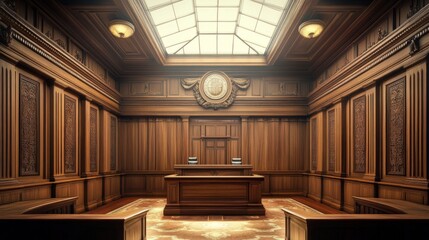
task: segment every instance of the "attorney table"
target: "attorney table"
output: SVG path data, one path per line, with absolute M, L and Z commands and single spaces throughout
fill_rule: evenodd
M 265 180 L 263 176 L 252 174 L 250 165 L 175 165 L 176 174 L 169 175 L 164 177 L 167 187 L 167 203 L 164 209 L 164 215 L 265 215 L 265 210 L 261 200 L 261 183 Z

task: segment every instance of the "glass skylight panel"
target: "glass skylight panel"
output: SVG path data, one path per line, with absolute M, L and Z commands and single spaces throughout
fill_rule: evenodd
M 163 43 L 165 47 L 169 47 L 183 42 L 188 41 L 195 37 L 197 34 L 196 28 L 195 27 L 190 29 L 173 34 L 162 38 Z
M 175 16 L 172 5 L 167 5 L 167 6 L 157 9 L 151 12 L 151 15 L 155 25 L 158 25 L 175 19 Z
M 268 37 L 270 37 L 274 34 L 275 28 L 275 26 L 261 21 L 258 21 L 255 31 L 258 33 L 259 33 Z
M 191 14 L 194 12 L 193 4 L 192 0 L 183 0 L 173 4 L 174 9 L 175 13 L 175 17 L 178 18 Z
M 177 23 L 180 31 L 182 31 L 188 29 L 188 28 L 196 26 L 195 15 L 193 14 L 191 15 L 177 19 Z
M 269 42 L 270 38 L 267 37 L 252 31 L 239 27 L 237 27 L 237 36 L 244 40 L 246 42 L 253 43 L 263 47 L 267 47 Z
M 218 21 L 236 21 L 237 19 L 239 9 L 238 8 L 226 7 L 219 7 L 218 14 Z
M 199 22 L 198 27 L 199 34 L 200 33 L 217 33 L 217 22 Z
M 259 18 L 263 21 L 265 21 L 272 24 L 277 24 L 281 16 L 282 12 L 266 6 L 263 6 Z
M 152 8 L 156 7 L 161 6 L 167 3 L 170 3 L 170 0 L 147 0 L 145 1 L 148 8 Z
M 226 6 L 238 6 L 236 7 L 240 6 L 240 0 L 219 0 L 219 6 L 223 7 Z
M 194 55 L 195 54 L 200 54 L 199 36 L 189 42 L 184 48 L 184 54 Z
M 165 23 L 158 26 L 157 28 L 160 36 L 163 37 L 179 31 L 178 26 L 176 21 L 171 21 L 166 23 Z
M 196 4 L 196 6 L 217 6 L 218 4 L 218 0 L 195 0 Z
M 200 21 L 217 21 L 217 12 L 218 8 L 212 7 L 198 7 L 197 10 L 197 20 Z
M 220 34 L 224 33 L 228 33 L 233 34 L 235 32 L 236 26 L 236 22 L 218 22 L 218 33 Z
M 152 27 L 165 51 L 169 55 L 179 54 L 190 55 L 264 55 L 271 42 L 279 23 L 284 17 L 287 8 L 290 7 L 290 0 L 141 0 L 144 4 L 144 8 L 151 23 Z
M 226 35 L 218 35 L 218 40 L 217 44 L 218 54 L 229 54 L 227 55 L 233 54 L 233 39 L 234 35 L 230 34 Z
M 250 17 L 249 17 L 245 15 L 240 15 L 238 23 L 239 25 L 240 26 L 247 29 L 252 31 L 256 28 L 257 20 L 257 19 Z
M 201 54 L 216 54 L 217 52 L 217 36 L 215 35 L 210 35 L 200 34 L 200 40 Z
M 255 2 L 251 0 L 243 0 L 241 11 L 244 15 L 247 15 L 251 17 L 258 18 L 262 7 L 262 4 Z
M 268 5 L 273 5 L 278 7 L 282 9 L 284 9 L 288 0 L 265 0 L 264 3 Z
M 233 49 L 233 54 L 249 54 L 249 46 L 246 44 L 240 39 L 236 36 L 234 36 Z

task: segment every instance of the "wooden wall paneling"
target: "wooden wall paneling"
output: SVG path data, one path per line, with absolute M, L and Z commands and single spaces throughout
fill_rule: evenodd
M 323 184 L 322 201 L 324 203 L 338 209 L 342 209 L 342 196 L 343 192 L 342 183 L 342 179 L 338 178 L 334 178 L 325 176 L 322 183 Z
M 100 177 L 87 177 L 84 182 L 85 194 L 85 210 L 88 211 L 96 208 L 102 205 L 103 203 L 103 179 Z
M 101 128 L 100 136 L 101 140 L 100 141 L 101 145 L 100 146 L 100 173 L 112 173 L 118 171 L 118 143 L 117 145 L 118 139 L 118 122 L 116 116 L 105 110 L 101 108 L 100 113 L 100 130 Z
M 144 195 L 146 191 L 146 179 L 145 175 L 141 174 L 133 174 L 129 173 L 123 176 L 122 193 L 122 194 L 126 196 L 140 195 Z
M 249 146 L 248 141 L 249 141 L 248 130 L 248 117 L 241 117 L 241 152 L 242 164 L 249 164 L 248 154 L 249 150 Z
M 102 198 L 103 200 L 103 204 L 107 203 L 120 198 L 121 196 L 121 175 L 117 174 L 115 175 L 107 175 L 103 176 L 103 194 Z
M 375 197 L 374 194 L 374 190 L 375 186 L 373 183 L 369 183 L 358 181 L 354 181 L 351 179 L 345 179 L 344 188 L 344 210 L 347 212 L 352 213 L 354 212 L 355 204 L 353 197 L 353 196 L 364 197 Z
M 423 188 L 418 187 L 416 188 L 411 188 L 406 186 L 402 187 L 398 186 L 391 186 L 387 184 L 383 184 L 381 185 L 380 185 L 378 190 L 378 194 L 380 198 L 386 198 L 404 200 L 426 205 L 429 203 L 428 198 L 429 198 L 427 190 Z
M 76 201 L 76 213 L 81 213 L 85 211 L 85 203 L 84 198 L 85 194 L 84 183 L 84 179 L 78 179 L 74 181 L 71 181 L 54 183 L 54 191 L 55 197 L 78 197 Z
M 88 100 L 85 99 L 81 101 L 82 103 L 82 124 L 81 153 L 82 160 L 81 167 L 82 176 L 89 176 L 98 174 L 99 166 L 99 154 L 100 156 L 99 147 L 100 134 L 99 127 L 99 111 L 97 106 L 91 104 Z
M 306 187 L 305 186 L 306 182 L 304 177 L 300 174 L 272 174 L 271 176 L 270 174 L 269 188 L 270 194 L 277 195 L 305 195 L 305 191 Z
M 6 181 L 17 177 L 17 171 L 16 167 L 17 163 L 19 142 L 19 124 L 18 120 L 19 116 L 18 100 L 18 87 L 19 83 L 17 77 L 15 66 L 4 61 L 0 61 L 1 74 L 0 85 L 0 112 L 1 116 L 0 135 L 0 182 Z
M 317 175 L 310 174 L 308 177 L 308 192 L 307 196 L 318 201 L 321 201 L 322 199 L 322 190 L 321 188 L 322 180 L 321 176 Z
M 110 172 L 114 172 L 118 171 L 118 124 L 117 117 L 112 114 L 110 114 L 110 142 L 109 146 L 110 152 L 110 156 L 109 160 L 110 164 Z
M 407 85 L 407 89 L 406 93 L 408 97 L 406 98 L 407 114 L 407 137 L 406 141 L 407 163 L 407 176 L 416 180 L 422 181 L 422 184 L 427 185 L 428 176 L 427 171 L 427 91 L 427 62 L 423 62 L 406 70 Z
M 189 118 L 187 115 L 186 117 L 182 116 L 181 118 L 182 126 L 181 133 L 182 131 L 182 137 L 181 141 L 182 145 L 182 154 L 181 156 L 177 161 L 178 164 L 186 164 L 189 156 L 190 144 L 190 127 Z M 179 81 L 177 81 L 177 88 L 174 84 L 174 89 L 179 89 Z
M 63 102 L 64 96 L 64 90 L 60 87 L 54 84 L 53 88 L 52 103 L 53 107 L 52 112 L 52 117 L 53 129 L 52 135 L 53 137 L 52 142 L 53 160 L 52 158 L 53 163 L 52 168 L 53 166 L 53 178 L 59 177 L 64 175 L 64 152 L 63 154 L 64 146 L 64 128 L 63 124 L 64 120 L 64 112 L 63 108 L 64 106 Z
M 312 172 L 320 172 L 324 171 L 324 143 L 325 145 L 324 136 L 324 112 L 320 112 L 310 118 L 310 157 L 311 161 L 310 164 Z
M 174 164 L 177 162 L 179 162 L 182 155 L 181 151 L 182 147 L 181 143 L 182 137 L 182 124 L 179 118 L 156 118 L 155 135 L 155 140 L 156 170 L 173 170 Z
M 154 118 L 149 118 L 148 127 L 148 159 L 147 157 L 148 165 L 148 170 L 156 170 L 157 166 L 156 159 L 156 141 L 154 141 L 156 138 L 156 119 Z

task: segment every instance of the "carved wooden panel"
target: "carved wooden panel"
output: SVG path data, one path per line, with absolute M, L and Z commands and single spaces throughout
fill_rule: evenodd
M 295 82 L 277 81 L 266 81 L 264 85 L 265 92 L 264 96 L 297 96 L 301 95 L 300 91 L 299 90 L 299 84 Z
M 75 173 L 77 169 L 76 167 L 77 161 L 77 130 L 78 132 L 77 125 L 77 100 L 65 94 L 64 97 L 64 173 Z
M 19 136 L 19 172 L 20 176 L 31 176 L 40 174 L 40 156 L 39 152 L 40 150 L 39 146 L 40 142 L 40 130 L 39 126 L 40 116 L 40 109 L 39 105 L 40 97 L 40 83 L 34 80 L 28 78 L 20 74 L 19 103 L 19 120 L 20 124 L 19 129 L 20 129 Z
M 318 151 L 318 145 L 317 122 L 317 118 L 312 118 L 311 121 L 311 142 L 310 146 L 311 150 L 311 170 L 317 170 Z
M 90 107 L 90 124 L 89 128 L 90 136 L 89 144 L 90 158 L 90 172 L 95 172 L 97 171 L 98 149 L 98 111 L 95 107 Z
M 405 141 L 406 135 L 405 131 L 406 115 L 406 107 L 405 103 L 406 98 L 405 79 L 401 79 L 387 85 L 386 88 L 386 142 L 386 173 L 390 175 L 405 175 L 405 164 L 406 150 Z
M 335 120 L 335 109 L 333 109 L 328 111 L 327 117 L 328 127 L 328 171 L 335 171 L 336 157 L 336 141 Z
M 129 86 L 128 94 L 132 96 L 164 96 L 164 87 L 165 81 L 145 81 L 147 82 L 142 82 L 130 83 Z
M 353 100 L 353 137 L 353 171 L 356 173 L 365 173 L 366 169 L 366 94 Z
M 110 122 L 110 170 L 113 171 L 117 169 L 116 163 L 117 157 L 117 148 L 116 150 L 117 144 L 117 121 L 116 117 L 112 116 L 111 115 Z

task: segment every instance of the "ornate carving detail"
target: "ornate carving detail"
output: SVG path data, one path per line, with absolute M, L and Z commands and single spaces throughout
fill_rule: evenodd
M 383 38 L 387 36 L 387 32 L 388 31 L 384 30 L 379 29 L 378 32 L 378 41 L 382 40 Z
M 409 8 L 409 12 L 407 14 L 407 18 L 409 18 L 411 17 L 426 5 L 425 1 L 417 0 L 411 0 L 410 6 Z
M 116 142 L 117 136 L 116 138 L 117 125 L 116 118 L 112 116 L 111 119 L 111 124 L 110 128 L 111 132 L 110 151 L 110 170 L 116 170 L 116 152 L 117 140 Z
M 239 78 L 229 78 L 226 74 L 222 72 L 213 71 L 207 73 L 201 78 L 186 78 L 181 80 L 181 84 L 183 88 L 187 89 L 193 89 L 194 95 L 197 101 L 202 107 L 207 108 L 211 108 L 215 109 L 222 108 L 226 108 L 230 106 L 233 102 L 236 96 L 238 89 L 244 90 L 248 88 L 251 82 L 247 79 Z
M 354 148 L 353 157 L 353 171 L 356 173 L 365 173 L 366 169 L 366 96 L 364 95 L 357 98 L 353 101 L 353 110 L 354 108 L 353 117 L 353 143 L 354 141 L 353 150 Z
M 76 159 L 77 153 L 76 155 L 77 149 L 76 136 L 77 132 L 76 125 L 76 100 L 66 95 L 64 97 L 64 169 L 65 173 L 76 173 Z
M 414 37 L 414 38 L 410 40 L 409 45 L 410 50 L 409 54 L 412 55 L 416 53 L 420 49 L 419 44 L 419 38 Z
M 5 0 L 4 2 L 8 8 L 9 8 L 16 12 L 16 1 L 14 0 Z
M 64 41 L 61 39 L 56 39 L 55 41 L 58 45 L 64 49 L 66 49 L 66 45 Z
M 5 45 L 8 46 L 10 43 L 12 38 L 11 35 L 11 27 L 10 25 L 6 27 L 0 25 L 0 42 Z
M 315 118 L 311 120 L 311 131 L 312 135 L 311 142 L 311 169 L 313 170 L 317 170 L 318 144 L 317 123 L 317 119 Z
M 331 171 L 335 171 L 336 156 L 335 149 L 335 110 L 330 110 L 328 113 L 328 170 Z
M 90 172 L 96 172 L 97 170 L 97 159 L 98 139 L 98 133 L 97 120 L 97 116 L 98 112 L 97 109 L 91 107 L 90 110 L 90 129 L 89 127 L 90 134 L 90 138 L 89 142 L 90 148 L 89 147 L 90 155 Z
M 386 130 L 387 134 L 386 153 L 386 172 L 390 175 L 405 175 L 405 159 L 406 155 L 405 142 L 405 131 L 406 109 L 406 104 L 405 79 L 401 79 L 386 86 L 386 104 L 387 102 L 386 111 Z
M 19 117 L 20 121 L 19 134 L 19 162 L 20 176 L 30 176 L 39 175 L 40 158 L 39 149 L 40 134 L 39 132 L 40 110 L 39 106 L 40 96 L 40 83 L 22 76 L 20 76 L 19 105 Z

